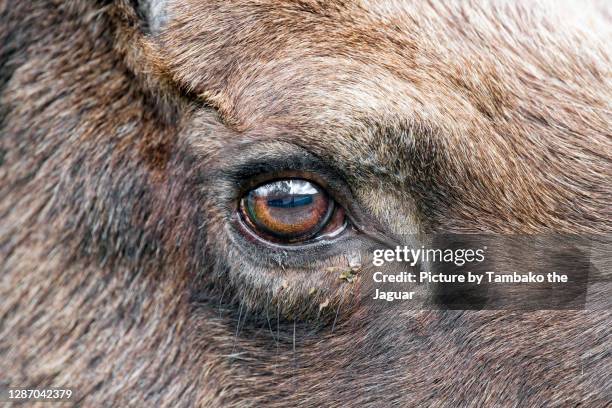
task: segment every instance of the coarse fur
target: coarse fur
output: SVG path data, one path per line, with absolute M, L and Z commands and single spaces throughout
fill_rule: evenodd
M 0 0 L 0 383 L 27 388 L 70 387 L 77 393 L 73 402 L 85 406 L 495 406 L 609 406 L 612 380 L 610 310 L 532 312 L 377 309 L 347 300 L 349 292 L 329 268 L 345 266 L 349 241 L 311 252 L 262 251 L 232 228 L 243 180 L 276 171 L 316 172 L 345 199 L 342 203 L 355 221 L 382 235 L 454 233 L 540 234 L 544 233 L 609 234 L 612 230 L 612 149 L 611 126 L 612 75 L 610 17 L 604 2 L 569 8 L 567 3 L 301 0 L 170 1 Z

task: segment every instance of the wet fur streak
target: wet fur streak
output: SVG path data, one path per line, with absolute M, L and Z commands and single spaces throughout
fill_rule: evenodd
M 238 237 L 230 224 L 242 181 L 261 172 L 285 170 L 315 171 L 342 197 L 358 221 L 384 235 L 448 232 L 609 234 L 612 166 L 610 32 L 585 30 L 558 10 L 525 4 L 374 1 L 41 1 L 0 3 L 0 382 L 27 388 L 70 387 L 76 391 L 75 403 L 84 406 L 574 406 L 603 407 L 610 403 L 610 311 L 604 310 L 523 312 L 378 309 L 359 302 L 358 285 L 344 285 L 331 270 L 347 266 L 345 251 L 354 241 L 309 254 L 264 253 Z

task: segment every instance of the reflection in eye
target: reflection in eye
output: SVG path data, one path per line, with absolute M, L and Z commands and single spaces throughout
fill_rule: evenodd
M 313 202 L 312 196 L 294 196 L 292 197 L 276 199 L 271 199 L 267 201 L 267 204 L 272 207 L 277 207 L 286 208 L 302 206 L 310 204 Z
M 335 203 L 320 187 L 311 182 L 301 179 L 285 179 L 271 182 L 260 186 L 252 190 L 242 199 L 241 206 L 243 217 L 255 232 L 267 237 L 289 242 L 304 241 L 314 237 L 326 228 L 335 213 Z M 341 214 L 343 222 L 344 214 Z

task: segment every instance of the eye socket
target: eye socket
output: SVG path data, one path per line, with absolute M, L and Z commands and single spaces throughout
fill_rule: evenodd
M 255 234 L 266 240 L 284 243 L 301 243 L 325 234 L 336 233 L 342 229 L 345 224 L 345 216 L 343 211 L 327 193 L 320 187 L 312 182 L 302 179 L 284 179 L 270 182 L 259 186 L 249 191 L 241 200 L 240 209 L 243 218 Z

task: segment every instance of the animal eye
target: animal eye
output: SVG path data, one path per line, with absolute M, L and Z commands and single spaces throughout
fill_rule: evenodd
M 270 241 L 291 243 L 304 242 L 324 234 L 336 232 L 344 226 L 344 213 L 321 187 L 309 181 L 302 179 L 285 179 L 271 182 L 262 185 L 249 191 L 241 200 L 240 210 L 243 218 L 252 230 L 260 237 Z

